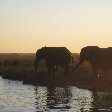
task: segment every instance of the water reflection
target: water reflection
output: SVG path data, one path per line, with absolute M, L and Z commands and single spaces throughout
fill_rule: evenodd
M 30 112 L 35 109 L 35 105 L 34 104 L 35 100 L 34 91 L 34 87 L 29 85 L 23 85 L 22 82 L 15 81 L 5 80 L 1 78 L 0 79 L 0 112 Z
M 70 102 L 71 92 L 69 87 L 48 87 L 47 90 L 48 91 L 47 98 L 47 107 L 50 109 L 66 109 L 64 110 L 69 109 L 70 109 L 69 102 Z
M 76 88 L 78 87 L 71 87 L 71 92 L 72 96 L 70 102 L 70 106 L 77 110 L 77 111 L 82 112 L 87 112 L 91 111 L 93 99 L 92 96 L 92 92 L 87 90 L 81 89 Z
M 70 88 L 66 87 L 58 87 L 51 86 L 47 87 L 38 87 L 34 90 L 36 90 L 36 102 L 37 108 L 36 106 L 37 111 L 46 111 L 50 110 L 55 109 L 61 110 L 62 109 L 66 110 L 67 108 L 67 110 L 70 109 L 69 103 L 70 101 L 70 94 L 71 96 Z
M 94 110 L 98 111 L 107 112 L 112 112 L 112 93 L 110 92 L 93 92 L 93 100 L 92 105 Z
M 70 86 L 60 87 L 54 86 L 40 87 L 42 86 L 35 87 L 30 85 L 26 85 L 22 84 L 22 82 L 6 80 L 0 78 L 0 112 L 64 112 L 62 111 L 67 112 L 112 112 L 112 93 L 110 92 L 92 92 L 84 89 L 80 89 L 74 86 Z
M 37 87 L 36 92 L 36 106 L 37 112 L 39 111 L 52 112 L 62 111 L 79 112 L 111 112 L 112 110 L 112 93 L 106 92 L 92 92 L 88 90 L 80 89 L 79 89 L 76 87 L 60 87 L 50 86 L 48 87 Z
M 50 86 L 48 87 L 37 87 L 36 92 L 37 98 L 36 96 L 37 111 L 46 111 L 50 110 L 50 111 L 52 110 L 57 111 L 55 110 L 59 111 L 57 110 L 64 111 L 77 111 L 81 112 L 82 111 L 87 111 L 91 110 L 92 106 L 93 99 L 92 96 L 92 92 L 91 92 L 87 90 L 86 91 L 82 89 L 79 89 L 75 87 L 60 87 Z
M 35 92 L 36 98 L 35 97 L 36 101 L 35 103 L 36 107 L 36 111 L 38 112 L 39 111 L 45 111 L 47 107 L 47 88 L 45 87 L 41 87 L 37 86 L 39 87 L 35 88 Z

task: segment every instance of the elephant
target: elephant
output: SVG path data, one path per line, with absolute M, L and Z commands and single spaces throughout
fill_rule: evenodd
M 63 67 L 65 69 L 65 73 L 68 73 L 69 65 L 69 64 L 72 60 L 72 53 L 65 47 L 43 47 L 40 49 L 38 49 L 36 53 L 35 66 L 36 74 L 38 71 L 38 64 L 41 59 L 44 59 L 46 62 L 47 67 L 49 74 L 54 73 L 57 69 L 58 66 Z
M 93 72 L 93 76 L 94 75 L 97 77 L 102 75 L 101 72 L 102 71 L 104 71 L 112 68 L 112 47 L 104 48 L 100 48 L 97 46 L 88 46 L 83 48 L 82 48 L 80 53 L 79 62 L 73 69 L 72 72 L 76 70 L 84 61 L 89 61 L 92 67 Z

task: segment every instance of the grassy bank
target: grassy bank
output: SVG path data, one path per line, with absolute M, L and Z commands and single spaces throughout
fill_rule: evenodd
M 25 83 L 41 85 L 53 85 L 51 84 L 58 85 L 65 85 L 65 84 L 69 85 L 73 85 L 77 86 L 81 88 L 84 88 L 92 90 L 107 90 L 112 91 L 112 70 L 110 70 L 104 74 L 106 74 L 106 76 L 102 78 L 94 79 L 92 74 L 91 66 L 88 62 L 84 62 L 75 72 L 71 73 L 69 71 L 68 75 L 65 76 L 63 73 L 63 69 L 61 68 L 59 68 L 57 72 L 55 74 L 49 75 L 47 72 L 45 61 L 43 59 L 39 65 L 40 72 L 36 75 L 34 67 L 35 54 L 21 54 L 12 53 L 8 54 L 0 54 L 0 75 L 4 78 L 16 80 L 23 80 L 24 82 Z M 70 63 L 70 70 L 78 63 L 79 59 L 79 54 L 74 53 L 73 55 L 74 57 L 73 63 Z
M 31 78 L 34 77 L 35 73 L 34 66 L 34 61 L 35 55 L 33 54 L 24 54 L 10 53 L 11 54 L 5 53 L 7 54 L 0 54 L 0 75 L 4 78 L 12 79 L 17 80 L 25 80 L 29 78 L 29 79 L 33 79 Z
M 35 74 L 36 75 L 34 67 L 35 54 L 31 53 L 33 54 L 23 54 L 11 53 L 7 53 L 5 54 L 0 54 L 0 75 L 4 78 L 12 79 L 17 80 L 27 80 L 31 81 L 36 78 Z M 88 74 L 90 74 L 90 69 L 88 63 L 83 64 L 76 72 L 71 74 L 72 73 L 68 73 L 68 75 L 67 76 L 63 75 L 63 71 L 65 71 L 61 68 L 58 68 L 58 71 L 54 74 L 51 75 L 47 74 L 47 72 L 46 65 L 44 60 L 43 60 L 39 63 L 39 67 L 40 73 L 38 73 L 38 79 L 43 79 L 43 80 L 45 79 L 46 80 L 50 78 L 51 77 L 56 77 L 54 78 L 58 80 L 56 81 L 63 80 L 66 76 L 69 79 L 74 81 L 75 80 L 81 78 L 84 80 L 85 78 L 85 75 L 81 75 L 82 73 L 87 75 Z M 74 58 L 73 63 L 70 63 L 70 71 L 78 62 L 79 58 L 79 54 L 75 54 L 74 52 Z M 87 79 L 88 76 L 86 78 Z

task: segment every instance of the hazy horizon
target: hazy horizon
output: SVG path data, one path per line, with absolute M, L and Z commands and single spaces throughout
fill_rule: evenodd
M 48 0 L 50 1 L 44 0 L 0 0 L 0 49 L 0 53 L 35 53 L 37 49 L 46 46 L 50 47 L 54 46 L 58 47 L 63 46 L 67 47 L 72 53 L 79 53 L 82 47 L 89 46 L 109 47 L 112 46 L 112 1 L 110 0 L 76 0 Z

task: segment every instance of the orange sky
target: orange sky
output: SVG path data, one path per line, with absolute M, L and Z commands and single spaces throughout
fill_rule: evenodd
M 101 47 L 105 47 L 112 46 L 112 1 L 110 0 L 77 0 L 48 0 L 50 1 L 42 0 L 15 0 L 1 0 L 0 3 L 0 52 L 34 52 L 38 49 L 44 46 L 65 46 L 72 52 L 80 52 L 80 49 L 85 46 L 92 45 L 98 46 Z

